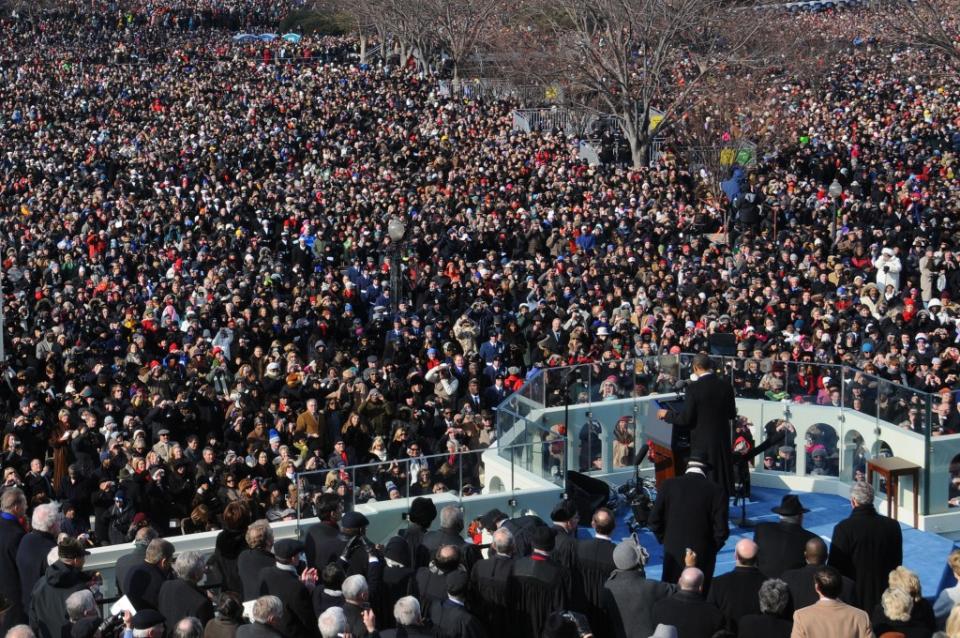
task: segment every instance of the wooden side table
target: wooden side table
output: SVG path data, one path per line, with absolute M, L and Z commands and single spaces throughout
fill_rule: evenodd
M 867 480 L 872 487 L 874 471 L 886 480 L 887 502 L 887 516 L 896 520 L 898 519 L 899 477 L 908 476 L 912 478 L 913 496 L 913 526 L 918 528 L 919 520 L 918 500 L 919 494 L 920 472 L 920 466 L 898 457 L 872 458 L 867 463 Z

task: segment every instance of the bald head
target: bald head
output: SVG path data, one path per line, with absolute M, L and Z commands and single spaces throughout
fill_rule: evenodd
M 608 536 L 615 530 L 615 520 L 611 511 L 606 508 L 599 508 L 594 514 L 592 520 L 592 526 L 597 533 Z
M 757 563 L 758 545 L 752 540 L 748 539 L 743 539 L 738 541 L 735 547 L 736 561 L 739 566 L 755 566 Z
M 819 536 L 808 540 L 805 546 L 804 556 L 807 564 L 814 565 L 822 565 L 826 563 L 827 557 L 827 548 L 825 542 Z
M 678 581 L 678 586 L 682 591 L 699 592 L 702 590 L 703 581 L 704 577 L 703 572 L 699 569 L 694 567 L 684 568 Z

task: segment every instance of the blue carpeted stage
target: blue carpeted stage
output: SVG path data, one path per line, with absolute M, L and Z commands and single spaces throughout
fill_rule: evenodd
M 938 592 L 945 575 L 945 560 L 954 546 L 953 542 L 938 535 L 919 531 L 908 526 L 901 525 L 903 529 L 903 543 L 904 565 L 919 574 L 925 598 L 934 598 Z M 850 508 L 849 501 L 838 496 L 809 493 L 799 495 L 803 505 L 812 511 L 805 515 L 804 527 L 820 535 L 829 543 L 830 536 L 836 523 L 849 515 Z M 777 521 L 777 516 L 771 512 L 771 508 L 779 504 L 786 491 L 775 489 L 754 487 L 751 501 L 747 507 L 747 518 L 756 522 Z M 717 559 L 716 575 L 732 570 L 734 564 L 734 545 L 742 538 L 752 538 L 752 529 L 736 527 L 735 523 L 740 520 L 740 510 L 731 508 L 730 515 L 732 527 L 730 537 Z M 659 578 L 661 574 L 662 558 L 662 548 L 650 532 L 644 530 L 641 534 L 641 541 L 652 557 L 646 569 L 648 577 Z M 630 515 L 628 509 L 624 508 L 618 513 L 618 526 L 613 537 L 616 542 L 630 535 L 627 522 Z M 581 528 L 580 535 L 590 534 L 593 530 Z M 946 585 L 954 584 L 950 577 Z

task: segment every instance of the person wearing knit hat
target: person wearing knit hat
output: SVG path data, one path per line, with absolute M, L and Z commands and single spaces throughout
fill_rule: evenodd
M 415 568 L 426 566 L 430 561 L 429 553 L 421 544 L 423 538 L 437 516 L 437 509 L 432 499 L 425 497 L 417 497 L 412 501 L 407 517 L 409 522 L 407 528 L 401 531 L 401 535 L 408 545 L 410 560 L 407 564 Z
M 650 556 L 644 547 L 638 544 L 634 538 L 629 538 L 618 543 L 614 550 L 613 559 L 616 568 L 605 584 L 602 600 L 603 610 L 608 617 L 612 636 L 616 638 L 627 638 L 631 636 L 649 636 L 654 632 L 653 607 L 656 602 L 676 592 L 676 585 L 646 578 L 644 568 Z M 695 557 L 691 556 L 689 561 L 695 561 Z

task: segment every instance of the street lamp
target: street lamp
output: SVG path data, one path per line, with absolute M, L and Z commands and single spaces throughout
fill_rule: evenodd
M 843 192 L 843 187 L 835 178 L 829 187 L 828 193 L 833 203 L 833 209 L 831 227 L 831 248 L 835 245 L 837 238 L 837 220 L 839 213 L 839 199 Z
M 390 281 L 392 304 L 392 309 L 395 314 L 398 310 L 399 299 L 401 294 L 401 274 L 400 270 L 401 244 L 406 231 L 405 225 L 402 219 L 398 217 L 391 217 L 387 226 L 387 233 L 391 241 L 390 248 L 390 256 L 391 264 Z

